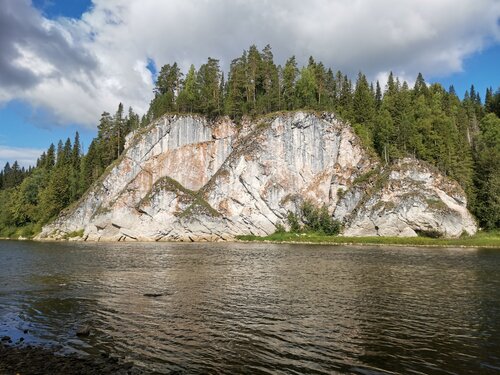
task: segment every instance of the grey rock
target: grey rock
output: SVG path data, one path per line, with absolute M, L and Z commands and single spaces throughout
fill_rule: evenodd
M 164 295 L 163 293 L 146 293 L 144 294 L 143 295 L 143 296 L 148 297 L 157 298 L 155 297 L 160 297 Z
M 76 333 L 77 336 L 82 337 L 86 337 L 90 335 L 91 329 L 89 325 L 84 325 L 78 329 Z

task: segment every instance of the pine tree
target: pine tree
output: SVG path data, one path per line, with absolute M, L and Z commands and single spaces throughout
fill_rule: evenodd
M 327 97 L 326 88 L 327 90 L 327 73 L 323 64 L 321 62 L 316 64 L 315 64 L 314 68 L 315 78 L 317 93 L 317 97 L 318 109 L 327 109 L 327 105 L 328 103 L 326 99 Z
M 256 46 L 252 45 L 248 50 L 246 70 L 247 86 L 247 102 L 249 105 L 250 112 L 254 112 L 256 107 L 258 91 L 260 83 L 259 81 L 260 77 L 261 56 Z
M 279 109 L 279 79 L 278 70 L 275 64 L 274 64 L 272 51 L 270 45 L 266 45 L 261 54 L 261 69 L 260 69 L 263 93 L 259 98 L 258 109 L 258 113 L 263 113 L 261 114 L 272 112 Z
M 225 103 L 225 113 L 231 117 L 239 120 L 244 114 L 248 113 L 247 100 L 246 66 L 246 52 L 243 56 L 232 61 L 227 84 L 227 95 Z
M 124 146 L 125 133 L 124 128 L 125 128 L 124 109 L 123 104 L 119 102 L 118 108 L 113 119 L 112 126 L 112 134 L 113 132 L 112 139 L 113 137 L 112 143 L 112 147 L 114 151 L 113 159 L 118 158 L 123 150 Z
M 219 65 L 219 60 L 215 59 L 209 57 L 207 63 L 201 66 L 198 73 L 198 84 L 200 91 L 200 112 L 210 117 L 216 117 L 222 113 L 222 98 L 220 98 L 220 91 L 221 73 Z
M 154 91 L 155 96 L 150 105 L 150 114 L 152 118 L 157 118 L 165 113 L 177 110 L 176 104 L 176 100 L 181 88 L 182 74 L 176 62 L 172 65 L 166 64 L 160 69 L 155 86 Z
M 296 96 L 295 87 L 297 79 L 299 72 L 296 61 L 295 56 L 288 59 L 283 70 L 283 75 L 282 96 L 284 104 L 284 108 L 287 110 L 291 110 L 296 108 Z

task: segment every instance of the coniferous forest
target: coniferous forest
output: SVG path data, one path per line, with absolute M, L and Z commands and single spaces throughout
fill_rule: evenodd
M 35 166 L 24 169 L 15 161 L 6 164 L 0 174 L 0 236 L 32 236 L 63 209 L 79 199 L 89 187 L 123 151 L 126 135 L 166 113 L 193 113 L 205 115 L 210 118 L 227 115 L 237 122 L 246 116 L 254 117 L 279 111 L 289 111 L 301 109 L 333 112 L 351 124 L 365 145 L 385 163 L 407 156 L 424 160 L 434 165 L 444 174 L 458 181 L 468 195 L 469 207 L 483 229 L 500 229 L 500 87 L 486 89 L 483 99 L 472 85 L 462 99 L 457 96 L 453 87 L 445 88 L 438 84 L 427 84 L 421 74 L 417 76 L 413 88 L 390 73 L 387 82 L 369 82 L 361 71 L 354 80 L 339 71 L 335 71 L 310 57 L 306 66 L 299 67 L 295 57 L 291 57 L 282 65 L 276 65 L 270 45 L 260 51 L 252 46 L 231 62 L 227 77 L 221 70 L 219 60 L 211 58 L 197 69 L 192 65 L 187 72 L 182 72 L 177 63 L 164 65 L 158 73 L 151 103 L 148 112 L 141 117 L 131 107 L 126 113 L 121 102 L 114 114 L 104 112 L 101 116 L 96 137 L 84 154 L 77 132 L 73 138 L 53 144 L 40 156 Z

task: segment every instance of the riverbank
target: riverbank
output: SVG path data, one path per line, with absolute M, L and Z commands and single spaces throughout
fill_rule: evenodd
M 402 246 L 441 247 L 462 247 L 485 248 L 500 248 L 500 232 L 481 232 L 475 235 L 457 238 L 405 237 L 357 237 L 329 236 L 317 233 L 277 233 L 267 236 L 253 236 L 249 235 L 236 237 L 239 241 L 248 242 L 260 242 L 281 243 L 294 244 L 292 243 L 310 244 L 341 245 Z
M 111 357 L 94 358 L 71 355 L 61 356 L 47 349 L 36 347 L 16 347 L 0 344 L 0 374 L 5 375 L 10 375 L 21 374 L 25 375 L 32 374 L 55 374 L 76 375 L 99 374 L 134 375 L 144 374 L 143 372 L 135 367 L 130 363 L 122 363 L 117 358 Z
M 262 236 L 244 235 L 236 237 L 236 242 L 258 242 L 290 244 L 308 244 L 349 246 L 350 245 L 385 246 L 403 246 L 426 247 L 443 247 L 486 248 L 500 248 L 500 231 L 493 232 L 481 232 L 473 236 L 468 236 L 457 238 L 404 237 L 357 237 L 329 236 L 318 233 L 277 233 L 267 236 Z M 1 240 L 52 242 L 83 242 L 83 239 L 74 238 L 70 238 L 62 240 L 35 240 L 31 238 L 16 238 L 0 237 Z M 98 241 L 101 242 L 112 243 L 115 241 Z M 155 241 L 134 241 L 147 243 Z

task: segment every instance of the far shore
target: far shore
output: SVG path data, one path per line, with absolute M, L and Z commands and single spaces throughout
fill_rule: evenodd
M 500 233 L 496 232 L 481 232 L 475 235 L 457 238 L 402 237 L 358 237 L 328 236 L 316 233 L 277 233 L 264 237 L 248 235 L 240 236 L 232 240 L 224 241 L 212 241 L 215 243 L 219 242 L 236 243 L 252 243 L 256 242 L 274 244 L 297 244 L 318 245 L 341 246 L 376 246 L 405 247 L 458 248 L 481 248 L 500 249 Z M 50 239 L 16 238 L 0 237 L 0 240 L 47 242 L 62 243 L 74 242 L 103 243 L 116 243 L 122 241 L 112 241 L 108 240 L 94 241 L 85 241 L 80 238 L 61 239 L 59 240 Z M 158 241 L 156 242 L 189 243 L 205 243 L 209 241 L 195 241 L 191 242 L 175 241 Z M 127 243 L 152 243 L 156 241 L 124 241 Z
M 305 245 L 335 246 L 356 246 L 395 247 L 409 247 L 432 248 L 454 248 L 475 249 L 479 248 L 490 249 L 500 249 L 500 243 L 497 245 L 458 245 L 436 244 L 425 244 L 403 243 L 394 243 L 358 242 L 353 241 L 351 242 L 330 242 L 326 241 L 322 242 L 304 241 L 289 241 L 267 240 L 263 239 L 261 240 L 237 240 L 236 243 L 254 243 L 256 242 L 272 244 Z
M 457 238 L 434 238 L 421 236 L 415 237 L 357 237 L 329 236 L 319 233 L 310 232 L 308 233 L 294 233 L 284 232 L 282 233 L 275 233 L 271 235 L 263 237 L 255 236 L 238 236 L 238 240 L 248 242 L 285 243 L 317 244 L 328 245 L 340 245 L 344 246 L 355 245 L 378 246 L 413 247 L 463 248 L 500 248 L 500 232 L 479 232 L 472 236 L 464 236 Z

